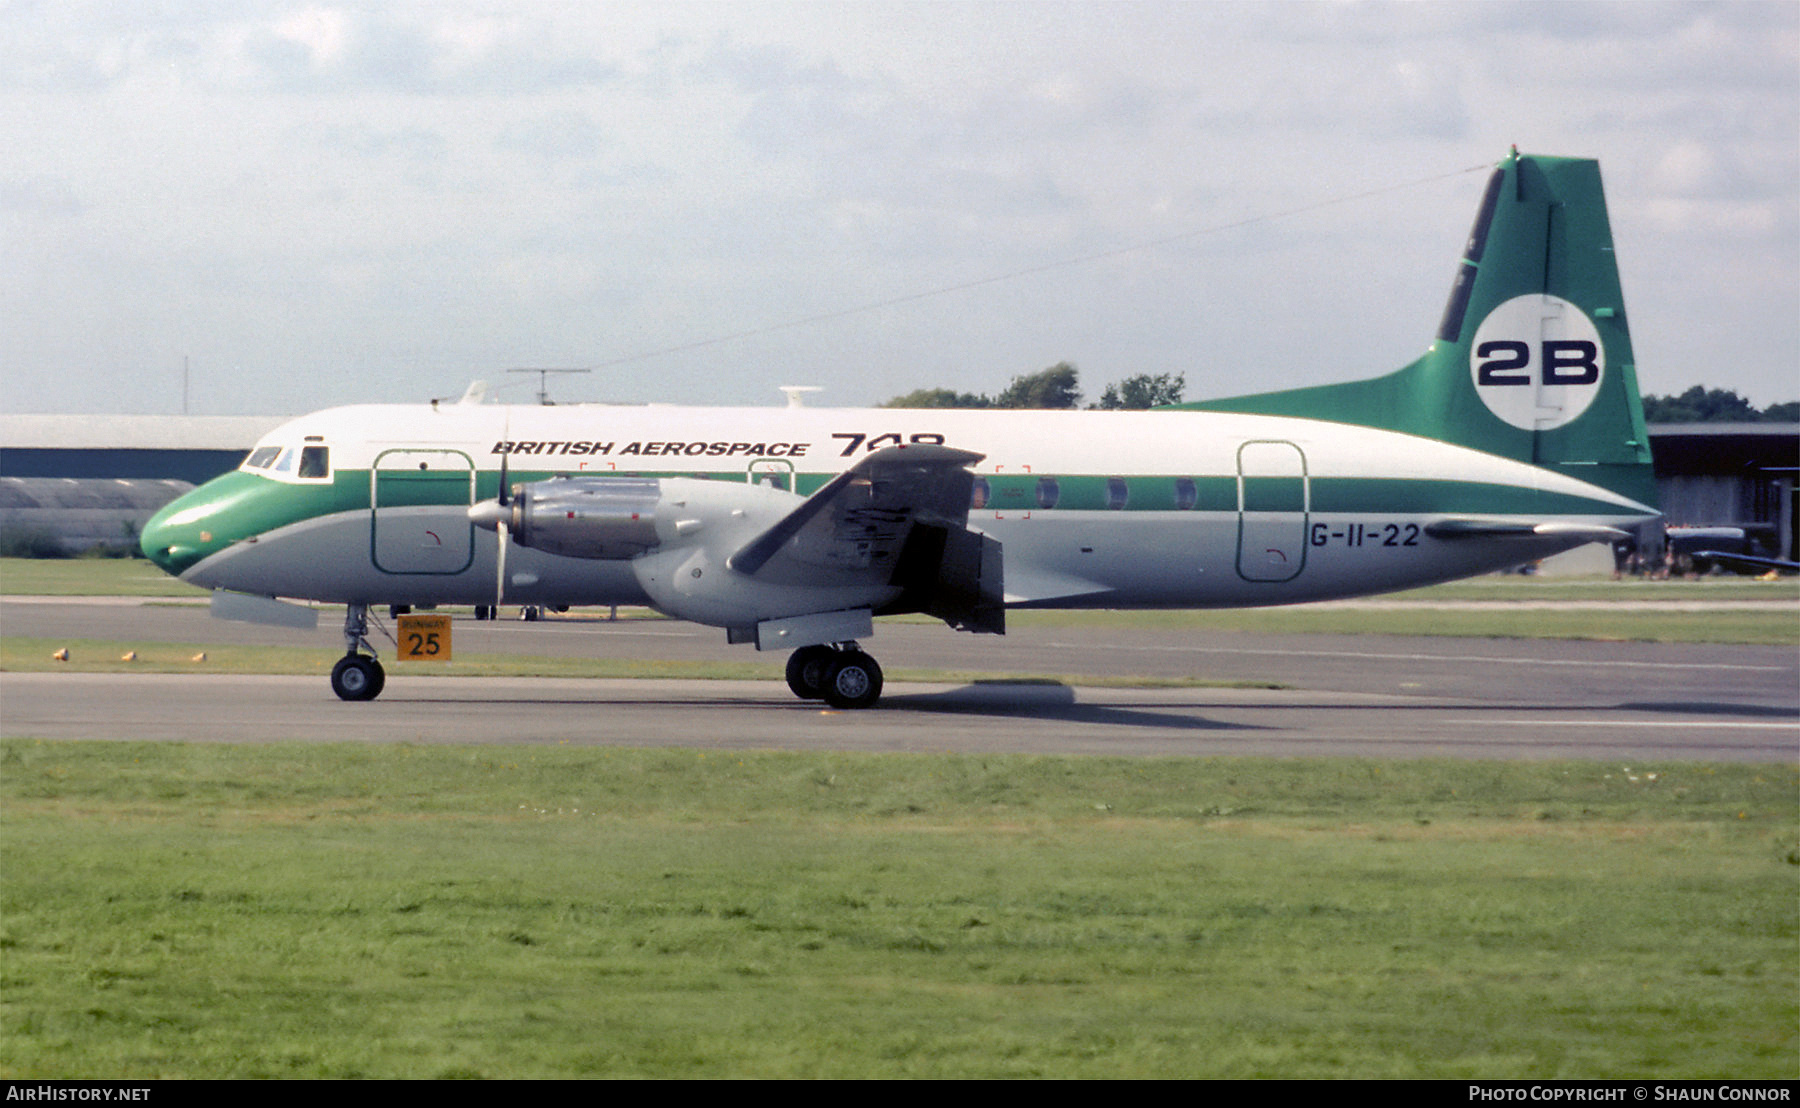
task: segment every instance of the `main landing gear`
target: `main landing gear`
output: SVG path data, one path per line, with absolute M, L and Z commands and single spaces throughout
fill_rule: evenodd
M 334 667 L 331 676 L 331 687 L 338 697 L 347 701 L 370 701 L 380 695 L 385 683 L 385 673 L 367 639 L 367 604 L 349 604 L 346 610 L 344 629 L 347 653 Z
M 857 709 L 871 707 L 879 698 L 883 684 L 882 672 L 876 661 L 853 642 L 831 645 L 817 645 L 801 648 L 791 655 L 786 668 L 787 683 L 795 695 L 803 699 L 822 700 L 835 709 Z

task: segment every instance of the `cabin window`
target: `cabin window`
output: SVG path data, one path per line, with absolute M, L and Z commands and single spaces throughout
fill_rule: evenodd
M 329 472 L 329 449 L 323 446 L 307 446 L 301 450 L 298 475 L 301 478 L 325 478 Z
M 747 480 L 753 484 L 772 488 L 787 492 L 793 492 L 795 482 L 793 464 L 783 459 L 759 459 L 751 462 L 747 471 Z
M 1037 506 L 1041 509 L 1051 509 L 1055 507 L 1060 497 L 1060 488 L 1058 480 L 1053 476 L 1039 477 L 1036 488 L 1036 498 Z
M 1178 477 L 1174 479 L 1175 503 L 1176 510 L 1187 511 L 1192 510 L 1196 507 L 1198 498 L 1197 481 L 1191 477 Z
M 1121 510 L 1126 507 L 1129 497 L 1129 488 L 1126 479 L 1122 477 L 1111 477 L 1107 479 L 1106 492 L 1106 507 L 1110 510 Z
M 273 446 L 265 446 L 257 448 L 250 453 L 243 464 L 243 468 L 254 469 L 266 469 L 272 464 L 280 452 L 280 448 Z
M 988 481 L 983 477 L 974 477 L 971 492 L 971 509 L 979 510 L 987 507 L 990 496 L 990 487 Z

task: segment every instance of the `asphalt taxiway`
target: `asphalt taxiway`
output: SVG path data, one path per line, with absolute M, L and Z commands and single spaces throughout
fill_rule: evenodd
M 878 709 L 841 713 L 792 698 L 781 678 L 782 656 L 726 647 L 716 630 L 666 621 L 582 619 L 532 623 L 456 621 L 457 652 L 767 662 L 768 680 L 726 681 L 426 677 L 419 668 L 390 662 L 387 689 L 374 703 L 340 703 L 321 677 L 44 673 L 0 674 L 0 735 L 52 738 L 134 738 L 209 741 L 293 740 L 677 745 L 693 747 L 1115 754 L 1422 757 L 1800 762 L 1800 654 L 1787 647 L 1324 635 L 1271 635 L 1060 626 L 1020 626 L 1004 637 L 959 635 L 935 624 L 883 623 L 868 646 L 888 670 L 963 670 L 1013 675 L 1029 682 L 917 683 L 891 681 Z M 331 615 L 312 633 L 210 620 L 204 607 L 123 601 L 28 601 L 0 598 L 0 632 L 13 636 L 316 646 L 326 660 L 343 650 Z M 1093 682 L 1122 675 L 1267 683 L 1281 687 L 1111 688 Z

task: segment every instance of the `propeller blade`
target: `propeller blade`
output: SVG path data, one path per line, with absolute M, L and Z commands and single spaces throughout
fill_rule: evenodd
M 510 532 L 506 523 L 500 522 L 496 528 L 498 543 L 495 599 L 494 604 L 496 609 L 504 603 L 504 595 L 506 584 L 506 571 L 507 551 L 510 544 Z
M 501 521 L 496 525 L 497 543 L 495 609 L 494 618 L 498 619 L 498 608 L 503 604 L 506 581 L 507 550 L 510 545 L 510 531 L 506 521 L 510 517 L 511 497 L 509 471 L 509 452 L 501 455 L 499 478 L 498 503 L 501 509 Z M 510 440 L 510 408 L 505 421 L 505 432 Z
M 496 577 L 494 618 L 498 619 L 498 609 L 503 604 L 507 580 L 506 571 L 507 553 L 511 544 L 510 523 L 512 518 L 513 492 L 510 480 L 509 464 L 510 452 L 501 454 L 497 500 L 499 510 L 495 515 L 495 527 L 497 538 Z M 510 407 L 507 407 L 504 419 L 504 436 L 510 443 Z

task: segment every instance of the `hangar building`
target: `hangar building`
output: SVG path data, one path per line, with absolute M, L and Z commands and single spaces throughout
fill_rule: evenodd
M 1668 526 L 1734 526 L 1743 528 L 1764 554 L 1792 561 L 1800 547 L 1800 493 L 1796 493 L 1800 470 L 1800 423 L 1701 423 L 1693 424 L 1655 424 L 1648 427 L 1664 520 Z
M 99 544 L 130 545 L 153 513 L 192 487 L 235 467 L 258 438 L 284 421 L 286 417 L 190 417 L 119 415 L 44 415 L 0 414 L 0 544 L 16 552 L 83 549 Z

